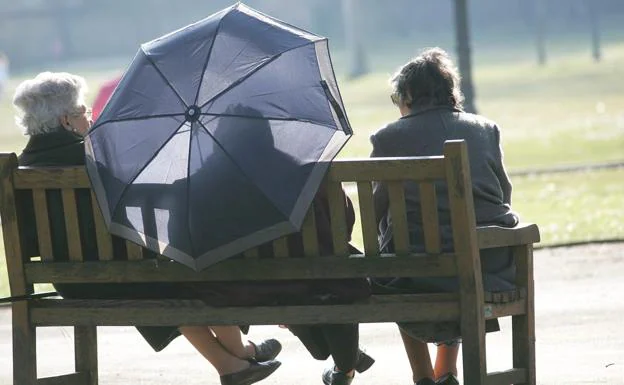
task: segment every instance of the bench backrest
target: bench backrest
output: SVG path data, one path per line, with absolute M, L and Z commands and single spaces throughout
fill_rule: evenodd
M 108 234 L 94 196 L 87 191 L 87 201 L 94 213 L 93 229 L 79 223 L 77 204 L 85 204 L 84 194 L 90 186 L 84 167 L 44 168 L 17 167 L 16 154 L 0 154 L 0 204 L 3 234 L 12 296 L 30 294 L 34 283 L 89 282 L 120 282 L 277 279 L 365 277 L 373 273 L 379 276 L 445 276 L 460 275 L 461 293 L 482 293 L 475 218 L 466 145 L 463 141 L 450 141 L 445 143 L 443 156 L 412 158 L 386 158 L 333 161 L 326 178 L 330 210 L 333 251 L 334 258 L 321 257 L 313 209 L 308 212 L 302 230 L 304 255 L 293 255 L 286 237 L 273 241 L 270 255 L 253 248 L 239 257 L 224 261 L 198 273 L 151 252 L 132 242 L 115 239 Z M 387 184 L 393 223 L 395 254 L 400 257 L 411 257 L 404 190 L 404 182 L 411 181 L 419 184 L 426 253 L 420 258 L 393 258 L 390 264 L 386 258 L 380 258 L 372 186 L 372 181 L 382 181 Z M 16 195 L 25 194 L 32 197 L 36 224 L 37 244 L 40 256 L 33 258 L 23 251 L 24 235 L 19 225 Z M 356 223 L 361 224 L 363 255 L 351 256 L 347 242 L 344 203 L 341 188 L 350 182 L 348 189 L 357 188 Z M 442 252 L 436 198 L 436 183 L 447 184 L 453 232 L 453 253 Z M 61 195 L 65 229 L 51 229 L 48 214 L 51 209 L 46 196 L 53 193 Z M 82 248 L 79 234 L 86 231 L 96 235 L 98 261 L 92 261 Z M 67 255 L 53 255 L 51 236 L 53 231 L 66 233 L 67 240 Z M 125 248 L 123 259 L 115 255 L 113 249 Z

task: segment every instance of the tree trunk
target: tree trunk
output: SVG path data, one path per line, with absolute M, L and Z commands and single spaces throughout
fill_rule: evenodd
M 588 14 L 591 33 L 592 54 L 594 61 L 598 62 L 602 59 L 601 46 L 600 25 L 595 3 L 596 0 L 585 0 L 585 4 Z
M 349 67 L 348 74 L 349 78 L 356 78 L 365 74 L 368 72 L 368 67 L 364 48 L 361 42 L 361 37 L 358 32 L 357 23 L 355 12 L 355 0 L 342 0 L 342 8 L 345 37 L 345 44 L 349 59 Z
M 455 0 L 455 26 L 457 50 L 459 69 L 462 79 L 461 87 L 465 97 L 464 109 L 468 112 L 476 113 L 475 101 L 475 93 L 472 78 L 471 53 L 470 45 L 469 26 L 467 0 Z
M 546 65 L 547 59 L 545 44 L 544 10 L 542 0 L 533 0 L 534 7 L 533 11 L 534 15 L 535 43 L 536 43 L 537 54 L 538 64 L 541 66 Z

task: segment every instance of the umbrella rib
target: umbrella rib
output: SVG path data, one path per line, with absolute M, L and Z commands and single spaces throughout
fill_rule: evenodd
M 198 100 L 200 91 L 202 87 L 203 82 L 206 71 L 214 46 L 216 40 L 224 19 L 229 13 L 228 11 L 219 21 L 219 23 L 215 31 L 214 38 L 212 42 L 209 50 L 201 73 L 201 77 L 199 85 L 197 88 L 194 104 L 197 105 Z
M 141 51 L 146 58 L 149 62 L 155 69 L 165 83 L 168 85 L 178 98 L 183 106 L 188 109 L 188 106 L 178 92 L 168 80 L 164 75 L 150 56 L 144 52 L 142 47 Z
M 311 44 L 315 44 L 317 41 L 307 41 L 306 43 L 293 47 L 282 52 L 272 57 L 268 60 L 256 68 L 246 75 L 231 84 L 223 90 L 215 95 L 210 99 L 201 105 L 199 109 L 202 109 L 208 104 L 239 85 L 244 81 L 257 72 L 280 57 L 284 54 L 291 51 Z
M 146 116 L 137 117 L 133 117 L 118 119 L 110 119 L 99 123 L 90 129 L 90 131 L 91 131 L 98 127 L 108 123 L 120 122 L 138 120 L 143 120 L 160 118 L 167 117 L 174 117 L 178 116 L 183 117 L 186 115 L 184 113 L 180 113 L 178 114 L 162 114 Z
M 253 180 L 235 160 L 216 138 L 210 132 L 203 124 L 200 120 L 198 122 L 208 135 L 212 138 L 214 142 L 240 171 L 244 177 L 248 180 L 253 182 Z M 282 212 L 265 193 L 263 190 L 258 187 L 253 183 L 251 183 L 265 198 L 265 199 L 283 215 L 288 219 L 288 214 Z
M 175 130 L 174 130 L 172 134 L 163 141 L 163 143 L 136 173 L 126 184 L 123 189 L 120 195 L 119 194 L 120 198 L 111 212 L 111 222 L 115 214 L 118 209 L 121 202 L 121 198 L 136 179 L 145 169 L 160 152 L 172 138 L 186 122 L 184 122 Z
M 188 229 L 191 229 L 190 210 L 190 178 L 191 174 L 190 171 L 191 163 L 191 159 L 193 132 L 193 124 L 191 124 L 191 131 L 189 136 L 189 140 L 187 162 L 187 171 L 186 176 L 187 174 L 186 197 L 186 217 L 187 221 Z M 193 238 L 189 230 L 189 239 L 190 245 L 191 255 L 195 255 L 195 250 L 193 242 Z

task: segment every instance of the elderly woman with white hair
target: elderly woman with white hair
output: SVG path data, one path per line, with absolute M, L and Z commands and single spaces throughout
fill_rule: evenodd
M 20 158 L 20 163 L 27 165 L 33 162 L 37 162 L 37 154 L 43 150 L 53 151 L 53 157 L 46 151 L 44 156 L 46 165 L 63 164 L 69 161 L 84 163 L 75 156 L 84 156 L 84 150 L 82 146 L 82 138 L 91 126 L 91 111 L 86 105 L 84 99 L 87 88 L 85 80 L 81 77 L 67 73 L 58 73 L 44 72 L 32 79 L 23 82 L 17 87 L 13 101 L 14 105 L 23 112 L 17 123 L 24 129 L 24 133 L 30 137 L 29 141 Z
M 18 160 L 21 166 L 61 166 L 84 165 L 85 155 L 83 137 L 92 125 L 91 112 L 85 102 L 86 82 L 82 77 L 67 73 L 44 72 L 18 85 L 12 102 L 20 112 L 17 122 L 23 129 L 29 140 Z M 233 326 L 173 326 L 169 327 L 136 327 L 155 351 L 160 351 L 181 333 L 212 364 L 220 375 L 221 383 L 225 385 L 251 384 L 267 377 L 281 365 L 274 359 L 281 350 L 281 346 L 277 340 L 269 339 L 257 345 L 248 340 L 243 343 L 240 328 Z M 70 284 L 56 285 L 56 289 L 62 296 L 70 298 L 149 298 L 167 293 L 174 297 L 186 297 L 194 295 L 192 287 L 163 283 L 146 283 L 142 284 Z M 97 251 L 90 191 L 85 189 L 77 191 L 76 198 L 79 220 L 82 230 L 79 235 L 85 258 L 97 258 Z M 47 190 L 46 195 L 51 224 L 52 252 L 57 260 L 68 255 L 67 242 L 60 191 Z M 39 256 L 33 200 L 32 195 L 24 191 L 15 196 L 20 218 L 28 219 L 19 223 L 21 233 L 26 234 L 21 246 L 27 256 Z M 123 258 L 126 252 L 123 242 L 113 236 L 113 249 L 116 258 Z

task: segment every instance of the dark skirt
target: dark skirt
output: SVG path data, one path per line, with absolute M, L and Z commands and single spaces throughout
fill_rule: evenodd
M 459 291 L 459 283 L 457 277 L 375 277 L 370 279 L 372 294 L 413 294 L 436 293 L 446 293 Z M 515 268 L 510 248 L 494 248 L 481 251 L 482 273 L 484 290 L 491 292 L 502 292 L 515 290 Z M 458 322 L 441 322 L 437 324 L 413 322 L 398 322 L 399 328 L 414 339 L 429 343 L 447 343 L 461 338 L 460 326 Z M 501 330 L 497 319 L 486 320 L 486 332 L 493 332 Z M 393 252 L 392 241 L 381 251 L 388 254 Z

